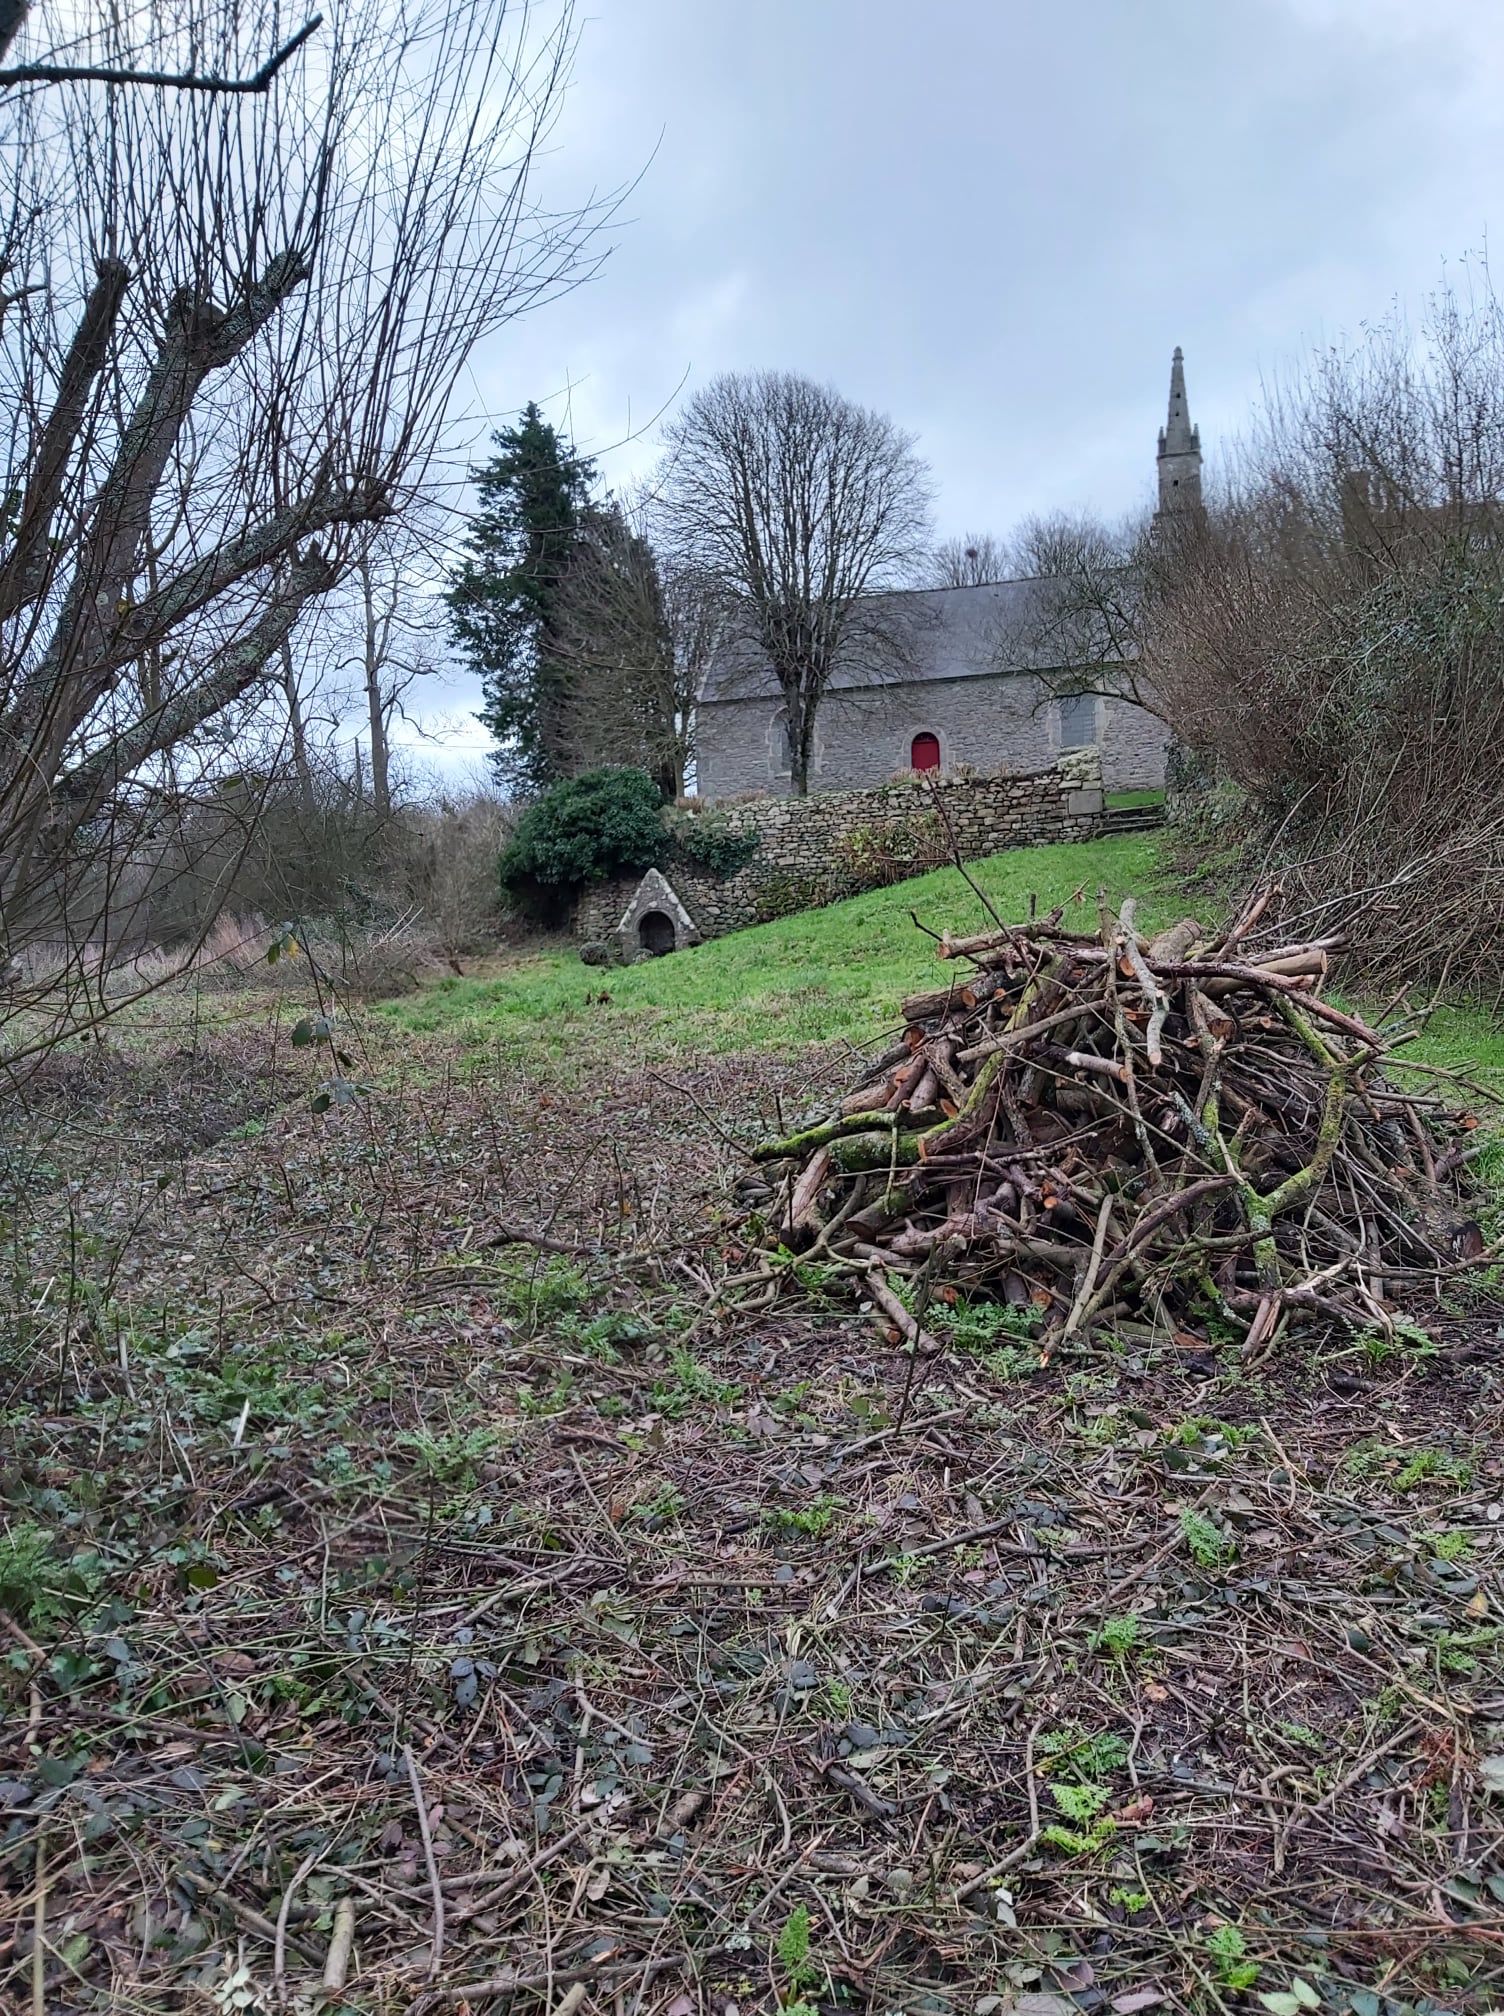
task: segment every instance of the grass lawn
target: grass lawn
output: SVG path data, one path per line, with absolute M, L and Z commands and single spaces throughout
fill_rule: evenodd
M 1105 795 L 1105 803 L 1109 809 L 1136 809 L 1164 804 L 1166 795 L 1163 789 L 1109 791 Z
M 585 1065 L 606 1053 L 641 1062 L 686 1055 L 799 1051 L 826 1042 L 871 1043 L 893 1028 L 902 996 L 946 977 L 930 940 L 914 921 L 958 934 L 986 928 L 991 919 L 956 870 L 946 868 L 887 889 L 726 936 L 679 955 L 618 970 L 587 969 L 568 943 L 516 957 L 481 977 L 443 979 L 418 995 L 383 1003 L 373 1012 L 396 1031 L 456 1038 L 469 1047 Z M 1163 878 L 1156 837 L 1134 835 L 1079 844 L 1013 850 L 972 866 L 974 877 L 1005 920 L 1023 919 L 1032 895 L 1042 913 L 1058 903 L 1085 929 L 1095 924 L 1098 888 L 1105 886 L 1115 907 L 1130 891 L 1138 896 L 1140 922 L 1153 929 L 1184 913 L 1185 902 Z M 1458 1004 L 1437 1010 L 1423 1036 L 1401 1053 L 1408 1059 L 1463 1073 L 1504 1095 L 1504 1033 L 1486 1010 Z
M 893 1027 L 902 996 L 948 977 L 916 922 L 958 935 L 988 928 L 991 918 L 956 869 L 945 869 L 869 894 L 727 936 L 668 958 L 617 970 L 587 969 L 570 946 L 532 955 L 482 979 L 445 979 L 419 996 L 386 1003 L 376 1012 L 415 1034 L 455 1033 L 468 1044 L 563 1054 L 581 1045 L 597 1053 L 604 1039 L 626 1056 L 782 1051 L 840 1039 L 862 1045 Z M 1106 885 L 1115 906 L 1129 891 L 1139 895 L 1139 918 L 1151 926 L 1173 918 L 1176 898 L 1158 888 L 1157 850 L 1151 838 L 1130 836 L 1085 844 L 1013 850 L 972 866 L 971 873 L 1005 920 L 1023 919 L 1033 895 L 1042 914 L 1059 903 L 1086 929 L 1095 925 L 1098 887 Z

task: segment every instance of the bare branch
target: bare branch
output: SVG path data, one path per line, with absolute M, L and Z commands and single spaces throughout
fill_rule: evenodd
M 98 82 L 115 85 L 167 88 L 223 94 L 265 94 L 279 71 L 322 25 L 323 15 L 316 15 L 262 65 L 250 79 L 232 79 L 185 72 L 173 73 L 88 65 L 36 63 L 0 70 L 0 89 L 29 83 Z M 27 12 L 24 0 L 6 0 L 0 11 L 0 54 L 8 49 Z

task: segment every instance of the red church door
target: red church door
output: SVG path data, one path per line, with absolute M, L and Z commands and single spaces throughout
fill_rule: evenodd
M 932 733 L 925 732 L 914 736 L 911 748 L 911 768 L 917 771 L 936 769 L 940 768 L 941 754 L 938 737 Z

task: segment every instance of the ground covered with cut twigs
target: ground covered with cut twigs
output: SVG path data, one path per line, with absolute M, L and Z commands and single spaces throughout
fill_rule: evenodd
M 156 1087 L 137 1076 L 114 1122 L 105 1072 L 85 1108 L 93 1159 L 72 1161 L 81 1111 L 59 1096 L 54 1164 L 70 1178 L 15 1222 L 7 1320 L 13 1376 L 3 1468 L 0 2000 L 21 2010 L 445 2009 L 884 2012 L 1040 2016 L 1079 2010 L 1485 2011 L 1504 1996 L 1504 1320 L 1485 1307 L 1419 1308 L 1390 1334 L 1310 1331 L 1249 1370 L 1231 1333 L 1127 1323 L 1041 1357 L 1028 1313 L 964 1299 L 929 1314 L 941 1354 L 912 1358 L 837 1272 L 758 1256 L 744 1234 L 748 1145 L 857 1082 L 849 1052 L 530 1070 L 513 1057 L 368 1057 L 373 1093 L 324 1115 L 262 1098 L 231 1136 L 164 1156 Z M 300 1059 L 279 1049 L 257 1083 L 297 1085 Z

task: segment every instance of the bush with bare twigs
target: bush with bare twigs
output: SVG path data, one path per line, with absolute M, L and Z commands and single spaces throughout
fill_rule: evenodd
M 1330 355 L 1268 402 L 1224 501 L 1160 570 L 1145 608 L 1144 651 L 1163 710 L 1185 744 L 1210 752 L 1251 803 L 1253 848 L 1274 860 L 1311 929 L 1343 924 L 1375 979 L 1451 984 L 1497 992 L 1504 983 L 1504 314 L 1492 295 L 1436 299 L 1418 337 L 1394 321 L 1351 355 Z

